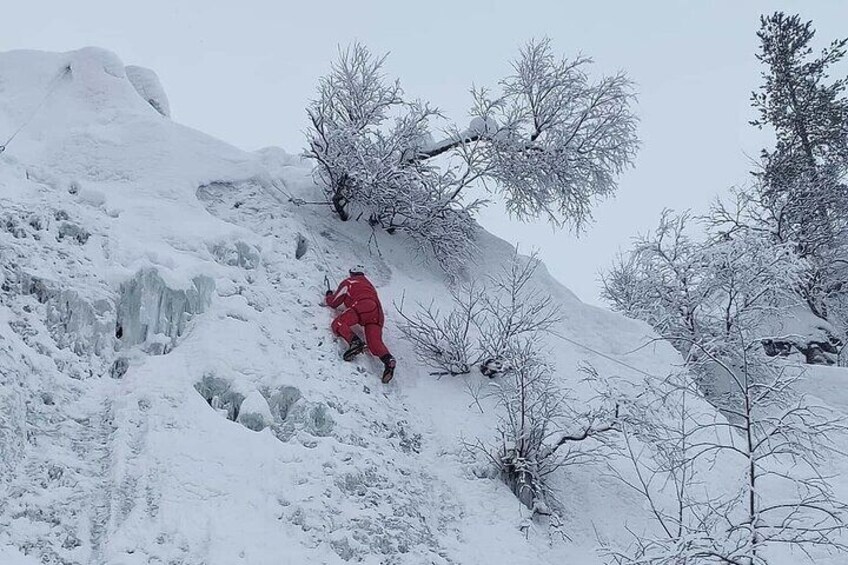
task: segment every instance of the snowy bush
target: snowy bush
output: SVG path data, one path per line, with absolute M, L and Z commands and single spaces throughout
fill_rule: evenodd
M 501 81 L 501 93 L 493 97 L 487 89 L 474 91 L 473 120 L 468 128 L 446 125 L 444 139 L 435 143 L 432 129 L 443 117 L 427 103 L 406 99 L 398 81 L 389 82 L 382 71 L 385 58 L 376 56 L 359 43 L 342 52 L 330 73 L 320 81 L 318 95 L 308 109 L 310 121 L 308 157 L 316 161 L 316 174 L 341 220 L 364 214 L 372 226 L 409 235 L 421 250 L 430 251 L 447 271 L 454 272 L 470 257 L 475 233 L 474 215 L 484 201 L 465 198 L 469 188 L 478 184 L 504 197 L 509 211 L 521 220 L 542 217 L 559 226 L 569 224 L 578 232 L 591 217 L 591 204 L 614 193 L 618 175 L 632 163 L 638 145 L 631 105 L 634 98 L 631 82 L 621 74 L 591 82 L 585 71 L 591 60 L 582 57 L 572 60 L 555 58 L 548 40 L 529 42 L 513 65 L 514 73 Z
M 460 375 L 470 373 L 476 365 L 486 377 L 498 377 L 489 388 L 469 386 L 478 406 L 485 397 L 493 400 L 497 411 L 496 443 L 482 440 L 467 446 L 488 458 L 522 503 L 535 513 L 549 514 L 555 497 L 549 488 L 546 478 L 554 471 L 566 465 L 585 462 L 596 454 L 596 446 L 575 448 L 578 443 L 612 430 L 615 415 L 609 406 L 585 412 L 576 410 L 567 390 L 558 383 L 554 369 L 544 362 L 543 336 L 559 321 L 559 308 L 553 305 L 551 296 L 533 287 L 534 274 L 539 264 L 535 256 L 524 258 L 515 253 L 511 261 L 498 273 L 489 276 L 484 284 L 467 283 L 452 290 L 454 309 L 444 314 L 432 306 L 421 306 L 415 314 L 404 313 L 403 304 L 397 309 L 404 321 L 399 327 L 405 338 L 412 343 L 421 363 L 432 368 L 435 375 Z
M 556 514 L 562 507 L 548 481 L 551 474 L 565 466 L 585 464 L 596 460 L 604 446 L 603 435 L 617 429 L 618 405 L 605 402 L 588 410 L 577 410 L 577 403 L 557 378 L 554 368 L 542 361 L 543 353 L 537 340 L 530 336 L 512 343 L 506 353 L 510 363 L 502 378 L 492 384 L 492 388 L 481 394 L 495 398 L 497 410 L 496 442 L 492 445 L 480 440 L 472 448 L 488 457 L 519 500 L 535 514 L 546 515 Z
M 523 258 L 516 252 L 512 259 L 500 272 L 487 276 L 483 284 L 472 282 L 459 284 L 450 290 L 454 308 L 445 314 L 432 304 L 426 305 L 418 304 L 418 310 L 413 313 L 405 312 L 403 303 L 396 308 L 403 320 L 399 327 L 405 339 L 412 343 L 420 362 L 433 369 L 433 375 L 454 375 L 469 374 L 475 366 L 487 371 L 496 364 L 491 360 L 497 360 L 502 367 L 508 365 L 507 356 L 511 346 L 519 339 L 541 333 L 551 328 L 560 318 L 559 309 L 550 296 L 533 287 L 532 282 L 539 262 L 535 254 Z

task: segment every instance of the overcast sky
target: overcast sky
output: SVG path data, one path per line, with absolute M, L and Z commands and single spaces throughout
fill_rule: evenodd
M 596 223 L 579 239 L 541 224 L 529 225 L 506 221 L 501 207 L 492 207 L 483 214 L 481 223 L 499 236 L 540 251 L 553 274 L 587 302 L 599 302 L 597 276 L 634 233 L 653 227 L 663 207 L 704 211 L 715 196 L 746 180 L 750 155 L 755 155 L 766 139 L 746 124 L 753 116 L 747 99 L 759 80 L 759 66 L 754 57 L 759 14 L 780 9 L 814 20 L 820 42 L 848 35 L 848 4 L 845 0 L 787 1 L 530 1 L 429 0 L 424 2 L 330 0 L 294 3 L 270 0 L 149 0 L 129 2 L 102 0 L 4 1 L 0 17 L 0 50 L 33 49 L 65 51 L 93 44 L 116 52 L 127 63 L 150 67 L 158 73 L 169 96 L 174 119 L 249 150 L 273 144 L 298 153 L 303 145 L 304 110 L 317 82 L 337 53 L 337 47 L 359 39 L 378 52 L 391 52 L 387 70 L 398 76 L 409 95 L 427 99 L 459 122 L 466 123 L 470 85 L 493 85 L 509 71 L 509 63 L 522 43 L 532 37 L 550 36 L 557 51 L 571 55 L 580 52 L 595 58 L 597 73 L 624 70 L 638 83 L 642 147 L 635 168 L 622 177 L 618 196 L 596 208 Z

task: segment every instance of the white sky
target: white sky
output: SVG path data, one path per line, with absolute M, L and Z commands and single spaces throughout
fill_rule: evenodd
M 174 119 L 249 150 L 275 144 L 295 153 L 303 146 L 304 108 L 339 46 L 359 39 L 378 52 L 391 51 L 387 69 L 398 76 L 408 94 L 431 101 L 458 122 L 466 122 L 470 84 L 495 86 L 524 40 L 545 35 L 552 38 L 556 49 L 568 55 L 581 51 L 595 59 L 598 72 L 624 69 L 639 85 L 642 148 L 636 167 L 622 178 L 618 196 L 596 208 L 596 222 L 580 240 L 542 224 L 530 225 L 507 221 L 500 207 L 489 208 L 480 219 L 489 230 L 528 249 L 538 248 L 552 273 L 587 302 L 598 302 L 597 275 L 636 232 L 653 228 L 663 207 L 704 211 L 714 196 L 747 179 L 748 156 L 755 155 L 766 140 L 746 124 L 753 116 L 747 99 L 760 80 L 755 54 L 759 14 L 780 9 L 814 20 L 820 43 L 848 35 L 848 3 L 843 0 L 791 1 L 531 1 L 430 0 L 422 2 L 334 0 L 295 3 L 269 0 L 149 0 L 128 2 L 115 0 L 29 0 L 3 3 L 0 13 L 0 51 L 21 48 L 64 51 L 94 44 L 114 51 L 127 63 L 150 67 L 158 73 L 169 96 Z

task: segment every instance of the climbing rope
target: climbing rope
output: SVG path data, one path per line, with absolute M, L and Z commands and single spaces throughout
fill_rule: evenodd
M 327 273 L 332 272 L 330 266 L 323 252 L 323 248 L 317 241 L 308 224 L 304 224 L 305 230 L 312 241 L 312 242 L 315 247 L 316 253 L 320 258 L 324 264 Z M 325 276 L 325 280 L 328 278 Z M 319 249 L 321 251 L 319 254 Z
M 0 155 L 6 150 L 8 146 L 15 138 L 36 116 L 53 92 L 58 88 L 60 80 L 67 74 L 71 72 L 70 66 L 65 66 L 60 74 L 54 77 L 48 85 L 44 96 L 30 114 L 28 118 L 22 122 L 18 128 L 12 133 L 0 147 Z
M 548 330 L 548 333 L 564 341 L 595 354 L 610 361 L 625 367 L 650 378 L 658 379 L 659 377 L 631 365 L 602 352 L 596 350 L 588 346 L 578 342 L 552 330 Z
M 305 230 L 314 247 L 316 255 L 318 255 L 325 267 L 325 273 L 331 273 L 332 270 L 325 256 L 324 249 L 318 242 L 308 223 L 303 223 Z M 288 202 L 298 206 L 313 204 L 330 204 L 325 202 L 309 202 L 294 196 L 282 187 L 276 180 L 272 179 L 271 184 L 275 189 L 286 197 Z M 327 274 L 325 274 L 324 281 L 328 289 L 332 290 Z
M 288 201 L 296 206 L 313 205 L 331 205 L 332 203 L 324 201 L 308 201 L 294 196 L 282 187 L 277 185 L 279 184 L 276 181 L 272 179 L 272 186 L 280 192 L 285 196 L 286 196 Z

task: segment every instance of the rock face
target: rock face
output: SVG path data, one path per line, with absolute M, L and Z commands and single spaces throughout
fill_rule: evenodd
M 795 335 L 779 338 L 771 338 L 762 341 L 766 355 L 787 357 L 796 351 L 802 354 L 807 364 L 824 365 L 833 365 L 837 363 L 843 344 L 841 340 L 825 327 L 821 327 L 809 335 Z
M 169 102 L 164 89 L 156 73 L 149 69 L 142 67 L 130 65 L 124 68 L 128 79 L 140 96 L 146 101 L 158 112 L 163 116 L 170 118 L 171 114 Z

